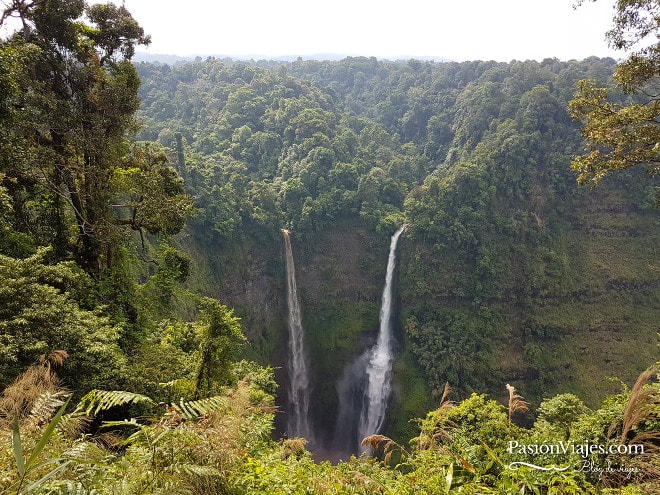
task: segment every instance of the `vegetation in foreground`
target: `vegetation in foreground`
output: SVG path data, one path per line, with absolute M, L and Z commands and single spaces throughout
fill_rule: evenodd
M 274 379 L 271 370 L 246 362 L 237 363 L 232 372 L 240 380 L 211 397 L 160 404 L 148 396 L 129 392 L 92 390 L 66 413 L 72 395 L 60 387 L 54 370 L 67 357 L 62 352 L 43 357 L 4 391 L 0 399 L 2 444 L 0 470 L 3 493 L 100 494 L 184 493 L 191 494 L 371 494 L 375 493 L 408 494 L 464 493 L 469 494 L 648 494 L 660 491 L 660 458 L 658 454 L 660 391 L 656 368 L 649 368 L 632 387 L 606 399 L 598 410 L 590 410 L 573 394 L 562 394 L 545 400 L 538 409 L 538 417 L 532 428 L 521 428 L 514 421 L 529 406 L 508 383 L 509 400 L 506 406 L 477 393 L 457 404 L 450 402 L 448 386 L 438 408 L 419 421 L 419 435 L 403 446 L 380 434 L 364 438 L 365 449 L 376 454 L 336 463 L 314 462 L 302 438 L 272 441 Z M 123 419 L 98 420 L 112 414 Z

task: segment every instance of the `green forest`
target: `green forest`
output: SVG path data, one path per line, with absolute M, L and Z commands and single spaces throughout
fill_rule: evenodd
M 629 55 L 624 59 L 441 62 L 350 57 L 341 60 L 247 61 L 209 57 L 167 64 L 132 60 L 151 40 L 125 7 L 74 0 L 4 1 L 0 47 L 0 450 L 0 494 L 174 494 L 660 494 L 660 263 L 660 97 L 660 44 L 640 44 L 660 33 L 657 1 L 618 1 L 609 42 Z M 372 431 L 355 455 L 334 451 L 340 405 L 337 386 L 345 370 L 376 342 L 390 236 L 403 226 L 395 277 L 395 344 L 391 391 L 383 431 Z M 282 229 L 290 232 L 309 366 L 309 419 L 315 430 L 314 442 L 286 432 L 290 398 L 286 261 Z

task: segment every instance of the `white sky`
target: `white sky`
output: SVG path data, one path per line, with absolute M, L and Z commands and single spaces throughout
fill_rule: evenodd
M 562 60 L 581 59 L 593 55 L 623 58 L 624 54 L 609 49 L 604 37 L 611 24 L 614 0 L 587 1 L 579 8 L 573 9 L 574 0 L 408 0 L 395 2 L 383 0 L 196 0 L 123 0 L 126 7 L 152 37 L 151 47 L 138 49 L 152 54 L 195 55 L 261 56 L 267 57 L 327 54 L 375 56 L 379 58 L 418 57 L 428 56 L 457 60 L 484 60 L 511 61 L 555 57 Z

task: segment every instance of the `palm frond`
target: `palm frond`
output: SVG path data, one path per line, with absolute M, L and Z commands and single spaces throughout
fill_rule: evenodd
M 101 412 L 113 407 L 125 405 L 133 403 L 140 403 L 155 404 L 153 400 L 144 395 L 126 391 L 109 391 L 94 389 L 84 396 L 79 403 L 75 412 L 83 413 L 89 416 L 94 416 Z

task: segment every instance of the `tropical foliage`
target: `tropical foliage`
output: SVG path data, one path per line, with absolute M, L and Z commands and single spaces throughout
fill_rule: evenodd
M 599 87 L 596 81 L 588 80 L 582 81 L 574 98 L 569 104 L 572 117 L 585 122 L 582 133 L 587 138 L 587 151 L 574 159 L 572 165 L 579 173 L 578 181 L 598 183 L 608 172 L 623 170 L 633 166 L 645 166 L 647 173 L 658 173 L 660 159 L 658 145 L 660 134 L 658 119 L 660 111 L 657 88 L 657 76 L 660 71 L 660 49 L 655 34 L 660 26 L 660 8 L 655 1 L 635 1 L 625 0 L 618 2 L 613 28 L 606 34 L 610 45 L 617 49 L 628 51 L 628 57 L 616 67 L 613 76 L 617 90 L 628 97 L 623 102 L 610 100 L 607 88 Z
M 336 62 L 313 61 L 241 63 L 211 58 L 183 64 L 139 63 L 141 139 L 158 140 L 169 152 L 199 210 L 180 245 L 198 253 L 213 252 L 213 260 L 196 259 L 197 276 L 189 280 L 191 287 L 212 294 L 235 309 L 252 344 L 249 357 L 284 366 L 281 340 L 284 334 L 281 299 L 283 262 L 280 228 L 291 228 L 302 278 L 299 282 L 316 376 L 340 377 L 344 365 L 365 348 L 365 337 L 376 325 L 387 237 L 404 222 L 408 225 L 402 247 L 400 277 L 403 335 L 427 385 L 426 394 L 438 397 L 447 378 L 465 395 L 483 388 L 492 393 L 513 376 L 525 377 L 519 389 L 538 405 L 546 391 L 575 393 L 595 402 L 610 391 L 591 371 L 604 365 L 590 362 L 610 350 L 576 356 L 577 350 L 594 346 L 593 332 L 604 345 L 622 333 L 647 363 L 655 352 L 646 344 L 655 338 L 657 274 L 643 267 L 653 265 L 658 211 L 653 209 L 655 177 L 640 178 L 634 171 L 605 180 L 596 194 L 579 188 L 569 161 L 582 148 L 579 128 L 566 109 L 581 80 L 590 78 L 607 85 L 616 66 L 614 60 L 495 62 L 435 63 L 412 60 L 392 62 L 357 56 Z M 337 408 L 334 383 L 316 388 L 319 417 Z M 630 380 L 642 370 L 629 368 L 633 354 L 617 357 L 615 374 Z M 632 298 L 623 298 L 620 287 L 625 287 Z
M 657 46 L 638 47 L 658 30 L 655 2 L 620 2 L 610 39 L 616 47 L 640 49 L 621 65 L 610 59 L 445 63 L 350 57 L 340 61 L 244 62 L 207 58 L 174 65 L 132 62 L 136 48 L 151 41 L 125 7 L 74 0 L 15 0 L 2 4 L 0 50 L 0 390 L 0 492 L 10 494 L 283 493 L 512 493 L 654 493 L 659 483 L 660 392 L 655 362 L 658 313 L 657 212 L 652 206 L 657 177 L 637 174 L 636 163 L 654 172 L 657 155 Z M 286 389 L 279 389 L 286 357 L 281 228 L 292 230 L 314 389 L 310 408 L 322 442 L 331 439 L 337 410 L 336 382 L 346 365 L 370 343 L 377 323 L 387 237 L 404 222 L 407 226 L 401 248 L 393 394 L 386 430 L 363 439 L 364 455 L 338 461 L 336 452 L 308 451 L 305 438 L 280 438 Z M 574 162 L 580 182 L 600 181 L 597 193 L 578 189 L 569 161 L 581 151 L 585 137 L 588 151 Z M 616 374 L 631 388 L 602 378 Z M 631 169 L 604 179 L 610 169 Z M 583 134 L 572 117 L 584 121 Z
M 0 397 L 5 448 L 0 463 L 6 493 L 258 493 L 359 494 L 382 493 L 548 493 L 563 494 L 650 493 L 658 487 L 660 472 L 657 451 L 657 433 L 660 387 L 650 379 L 659 370 L 651 368 L 641 375 L 632 389 L 606 399 L 601 408 L 592 411 L 563 396 L 547 400 L 541 408 L 545 415 L 531 428 L 521 428 L 509 419 L 517 409 L 510 401 L 508 408 L 485 396 L 475 394 L 458 404 L 448 401 L 448 387 L 440 407 L 420 421 L 420 433 L 407 448 L 380 434 L 369 437 L 362 442 L 382 460 L 364 456 L 335 463 L 313 461 L 303 439 L 272 440 L 272 371 L 245 362 L 234 369 L 239 375 L 249 370 L 236 386 L 226 388 L 217 396 L 159 406 L 147 396 L 125 392 L 92 391 L 69 413 L 64 412 L 70 395 L 58 387 L 53 365 L 48 359 L 27 369 Z M 88 434 L 90 421 L 103 412 L 138 403 L 151 405 L 149 416 L 102 422 L 94 434 Z M 566 438 L 562 435 L 569 424 L 577 425 Z M 565 414 L 551 414 L 559 408 L 569 413 L 570 424 Z M 15 407 L 17 392 L 21 398 L 21 408 Z

